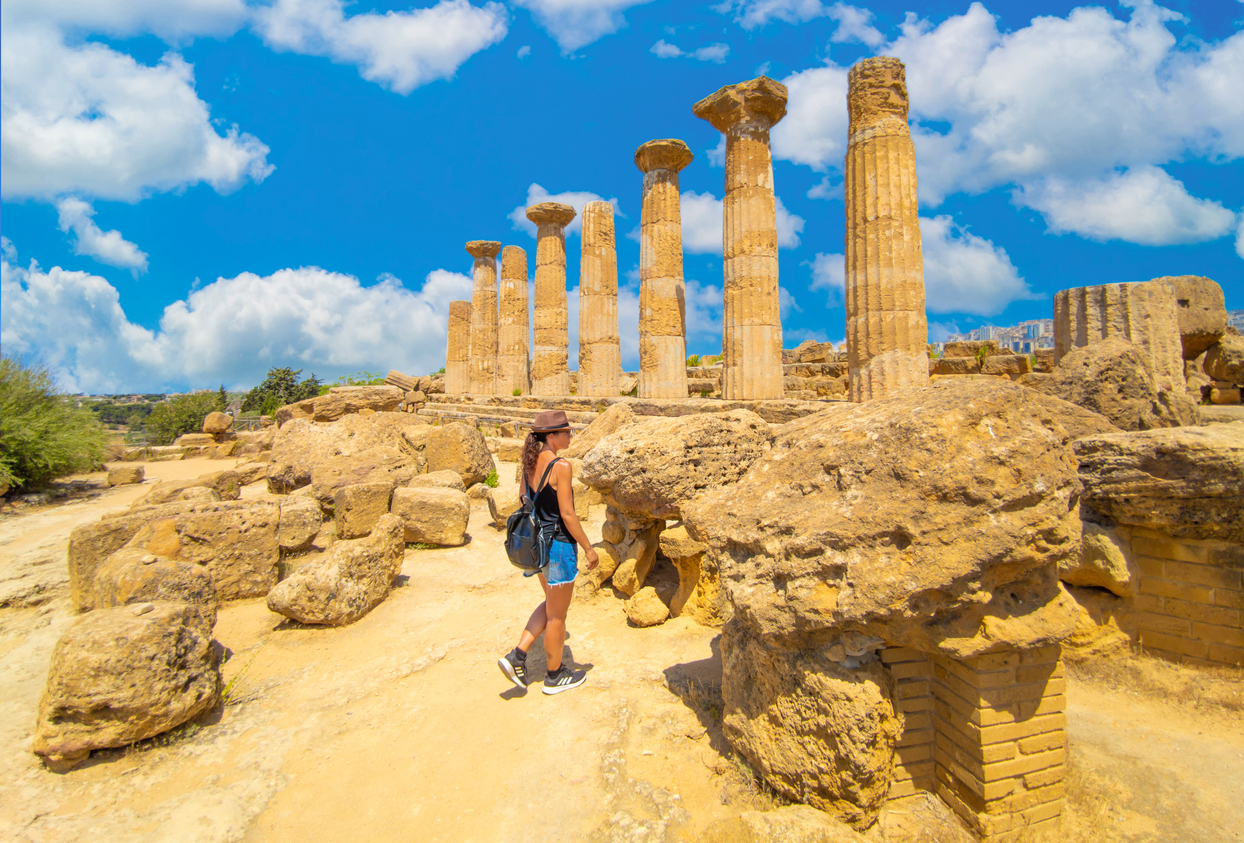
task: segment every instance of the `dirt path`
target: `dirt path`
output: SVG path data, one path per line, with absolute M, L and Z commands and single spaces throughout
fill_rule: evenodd
M 51 648 L 72 620 L 64 587 L 64 550 L 70 528 L 136 498 L 142 490 L 130 488 L 0 523 L 0 585 L 14 592 L 40 581 L 41 599 L 0 610 L 0 839 L 22 841 L 481 841 L 587 841 L 640 843 L 693 840 L 712 821 L 774 804 L 747 776 L 723 740 L 713 690 L 721 676 L 716 632 L 679 618 L 649 630 L 628 626 L 619 600 L 609 594 L 571 606 L 568 648 L 590 675 L 583 688 L 554 697 L 514 689 L 495 666 L 539 598 L 539 588 L 504 563 L 500 535 L 487 524 L 487 507 L 474 507 L 465 548 L 407 551 L 399 588 L 365 619 L 342 629 L 301 628 L 269 612 L 261 599 L 223 606 L 214 636 L 228 649 L 229 704 L 212 718 L 130 749 L 95 753 L 86 765 L 62 777 L 46 772 L 28 749 Z M 1069 728 L 1075 762 L 1068 840 L 1233 840 L 1214 817 L 1244 827 L 1238 796 L 1244 789 L 1240 733 L 1165 716 L 1156 702 L 1139 700 L 1124 708 L 1109 690 L 1081 682 L 1075 685 Z M 935 799 L 913 832 L 911 803 L 869 832 L 872 840 L 964 840 Z M 152 463 L 148 476 L 193 476 L 220 467 L 221 463 Z M 543 652 L 538 644 L 530 661 L 534 675 L 543 676 Z M 603 512 L 598 507 L 586 526 L 597 536 Z M 500 476 L 513 477 L 513 466 L 501 465 Z

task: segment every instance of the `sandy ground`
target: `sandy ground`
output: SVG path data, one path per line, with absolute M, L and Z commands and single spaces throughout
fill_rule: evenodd
M 355 625 L 339 629 L 303 628 L 269 612 L 261 599 L 223 606 L 214 634 L 227 650 L 228 705 L 194 724 L 128 749 L 95 753 L 87 764 L 63 776 L 47 772 L 28 750 L 51 647 L 73 620 L 67 601 L 65 549 L 71 527 L 134 501 L 146 489 L 127 486 L 19 516 L 0 517 L 0 696 L 0 839 L 20 841 L 602 841 L 692 841 L 714 820 L 777 805 L 730 751 L 720 732 L 718 633 L 679 618 L 651 630 L 630 627 L 614 594 L 574 603 L 569 616 L 568 655 L 589 674 L 584 687 L 555 697 L 514 688 L 495 666 L 540 598 L 539 587 L 508 566 L 485 506 L 472 509 L 469 544 L 459 549 L 408 550 L 399 584 L 385 602 Z M 1215 708 L 1203 716 L 1183 703 L 1074 677 L 1069 724 L 1073 764 L 1065 840 L 1243 840 L 1244 736 L 1239 710 Z M 899 803 L 867 834 L 871 840 L 954 841 L 969 839 L 937 801 Z M 225 463 L 191 460 L 147 464 L 148 478 L 188 477 L 225 467 Z M 537 678 L 544 673 L 539 643 L 529 662 Z M 586 529 L 598 536 L 603 511 L 596 507 Z M 502 464 L 500 477 L 513 478 L 513 465 Z M 244 495 L 264 494 L 259 484 Z

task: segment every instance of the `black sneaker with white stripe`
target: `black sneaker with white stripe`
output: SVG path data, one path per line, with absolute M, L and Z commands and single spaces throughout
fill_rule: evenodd
M 543 693 L 547 695 L 557 694 L 580 686 L 585 681 L 586 671 L 573 671 L 568 667 L 563 665 L 556 671 L 547 674 L 544 681 Z
M 504 675 L 521 688 L 527 688 L 527 673 L 525 661 L 517 657 L 517 648 L 498 660 L 498 664 Z

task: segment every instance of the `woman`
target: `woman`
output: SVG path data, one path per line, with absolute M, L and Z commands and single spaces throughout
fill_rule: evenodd
M 526 665 L 527 652 L 543 631 L 547 670 L 543 690 L 545 694 L 555 694 L 578 687 L 585 681 L 585 672 L 572 670 L 562 662 L 566 615 L 572 598 L 577 568 L 576 544 L 583 548 L 589 571 L 598 565 L 598 557 L 574 511 L 571 465 L 556 455 L 569 445 L 572 435 L 565 411 L 543 411 L 536 415 L 522 451 L 523 495 L 534 495 L 534 506 L 541 523 L 555 525 L 547 565 L 537 573 L 546 598 L 533 612 L 515 649 L 498 661 L 504 674 L 519 687 L 526 688 L 528 684 Z

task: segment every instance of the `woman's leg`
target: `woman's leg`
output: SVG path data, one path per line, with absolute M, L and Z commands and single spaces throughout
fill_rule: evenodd
M 524 653 L 528 652 L 533 643 L 546 628 L 547 622 L 547 613 L 546 608 L 549 592 L 545 573 L 541 572 L 538 576 L 539 581 L 546 596 L 546 601 L 538 605 L 531 615 L 521 636 L 517 648 Z
M 573 595 L 574 581 L 565 583 L 547 588 L 544 607 L 546 615 L 546 624 L 544 630 L 547 668 L 550 673 L 560 669 L 565 635 L 565 625 L 568 609 Z

